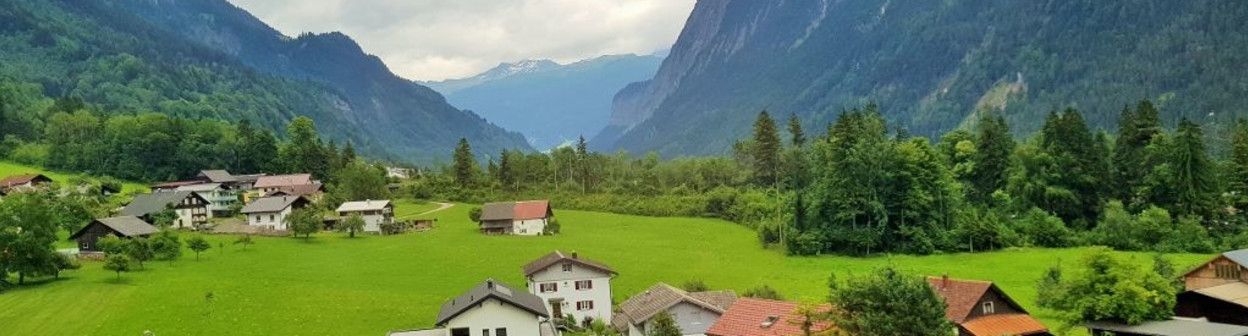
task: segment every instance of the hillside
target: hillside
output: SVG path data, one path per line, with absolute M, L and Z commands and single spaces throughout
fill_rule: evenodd
M 606 125 L 611 111 L 611 102 L 615 93 L 630 83 L 651 78 L 663 60 L 656 56 L 614 55 L 600 57 L 564 65 L 547 60 L 526 61 L 502 64 L 486 72 L 469 78 L 427 83 L 430 87 L 443 93 L 453 105 L 478 113 L 484 118 L 505 128 L 523 133 L 531 145 L 539 149 L 547 149 L 575 140 L 580 136 L 591 137 Z
M 1094 126 L 1112 129 L 1123 106 L 1148 97 L 1160 103 L 1167 126 L 1186 116 L 1204 124 L 1222 124 L 1244 113 L 1247 69 L 1242 66 L 1248 54 L 1248 3 L 1204 0 L 1190 1 L 1141 0 L 1121 1 L 932 1 L 904 0 L 830 1 L 728 1 L 699 1 L 667 59 L 653 79 L 630 86 L 616 96 L 611 125 L 590 142 L 599 150 L 626 149 L 634 153 L 655 150 L 667 157 L 689 154 L 721 154 L 746 133 L 757 112 L 766 109 L 778 116 L 799 115 L 811 130 L 822 129 L 843 110 L 876 101 L 891 124 L 915 134 L 934 136 L 957 127 L 977 108 L 1002 109 L 1019 136 L 1035 131 L 1050 109 L 1078 106 Z
M 222 0 L 194 1 L 80 1 L 76 0 L 30 1 L 0 0 L 0 75 L 12 81 L 36 84 L 48 97 L 76 96 L 111 113 L 158 112 L 177 116 L 249 121 L 279 132 L 294 115 L 310 115 L 330 139 L 340 142 L 350 141 L 366 155 L 399 161 L 427 163 L 445 158 L 461 135 L 483 150 L 530 149 L 519 134 L 506 131 L 473 114 L 451 107 L 440 94 L 393 75 L 378 58 L 367 54 L 352 40 L 341 33 L 307 34 L 294 38 L 284 36 L 244 11 Z

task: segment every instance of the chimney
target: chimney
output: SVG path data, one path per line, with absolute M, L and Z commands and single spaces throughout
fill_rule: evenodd
M 487 287 L 488 289 L 493 290 L 495 287 L 494 281 L 491 277 L 491 279 L 487 279 L 487 283 L 486 281 Z
M 579 259 L 579 257 L 578 252 L 574 251 L 573 251 L 571 255 L 572 259 Z
M 940 289 L 943 290 L 949 289 L 948 288 L 950 284 L 949 276 L 945 273 L 942 277 Z

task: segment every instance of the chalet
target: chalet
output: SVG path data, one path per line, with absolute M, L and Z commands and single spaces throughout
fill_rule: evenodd
M 1186 291 L 1178 295 L 1175 310 L 1175 316 L 1195 318 L 1204 318 L 1212 322 L 1232 324 L 1248 326 L 1248 248 L 1224 253 L 1193 269 L 1183 276 Z
M 740 298 L 727 309 L 716 323 L 706 330 L 706 336 L 776 336 L 803 335 L 802 325 L 807 322 L 807 317 L 798 313 L 799 303 L 791 302 L 752 298 Z M 832 327 L 832 323 L 825 321 L 814 321 L 811 327 L 811 331 L 817 333 L 829 331 Z M 825 305 L 815 308 L 817 313 L 824 314 L 830 310 L 829 306 Z
M 493 234 L 538 235 L 543 233 L 548 222 L 553 215 L 548 201 L 525 201 L 523 202 L 511 202 L 489 203 L 483 206 L 480 221 L 480 228 L 482 232 Z
M 631 298 L 619 305 L 619 310 L 615 313 L 611 325 L 622 334 L 626 336 L 639 336 L 648 335 L 651 331 L 651 320 L 659 313 L 670 313 L 685 335 L 703 335 L 709 327 L 717 322 L 727 309 L 731 307 L 737 298 L 733 291 L 714 291 L 690 293 L 663 283 L 659 283 L 642 293 Z
M 1131 336 L 1248 336 L 1248 327 L 1235 325 L 1189 320 L 1176 319 L 1163 321 L 1151 321 L 1136 325 L 1111 322 L 1089 322 L 1084 325 L 1092 335 Z
M 559 251 L 554 251 L 530 263 L 523 267 L 529 292 L 541 298 L 550 312 L 557 319 L 571 314 L 577 321 L 587 324 L 594 320 L 610 322 L 612 318 L 612 299 L 611 280 L 617 273 L 605 264 L 580 257 L 575 251 L 569 254 Z
M 259 177 L 253 185 L 253 189 L 257 190 L 261 196 L 277 190 L 283 187 L 312 184 L 317 181 L 312 180 L 311 174 L 292 174 L 288 175 L 283 175 L 265 176 Z
M 169 192 L 158 192 L 135 195 L 133 201 L 121 210 L 121 215 L 138 217 L 151 221 L 150 215 L 168 209 L 173 209 L 177 216 L 173 224 L 173 228 L 183 228 L 198 229 L 208 222 L 212 215 L 208 208 L 208 201 L 194 192 L 188 191 L 173 191 Z
M 1045 326 L 1032 317 L 1017 303 L 991 282 L 981 281 L 957 280 L 944 277 L 928 277 L 927 280 L 933 289 L 947 303 L 946 318 L 958 327 L 958 336 L 985 336 L 1016 335 L 1021 336 L 1042 335 L 1047 336 L 1052 335 Z
M 302 196 L 310 201 L 317 202 L 323 197 L 323 188 L 322 184 L 318 182 L 308 184 L 276 187 L 276 190 L 266 193 L 263 197 L 286 196 Z
M 53 183 L 53 180 L 41 174 L 25 174 L 21 175 L 9 176 L 0 181 L 0 195 L 6 195 L 13 192 L 36 190 L 44 188 Z
M 365 222 L 364 232 L 381 232 L 381 226 L 384 224 L 389 224 L 393 223 L 394 218 L 394 207 L 392 202 L 388 200 L 367 200 L 365 201 L 346 202 L 339 206 L 336 211 L 344 219 L 354 214 L 358 214 L 362 216 Z
M 243 208 L 240 212 L 247 218 L 247 223 L 249 226 L 260 227 L 275 230 L 288 230 L 286 219 L 294 210 L 306 207 L 310 202 L 306 198 L 299 196 L 277 196 L 257 199 Z
M 490 279 L 484 283 L 444 304 L 437 317 L 435 329 L 389 332 L 389 336 L 553 336 L 559 334 L 550 322 L 550 316 L 541 298 Z
M 217 216 L 227 216 L 231 206 L 238 202 L 237 194 L 233 191 L 226 188 L 225 184 L 216 182 L 210 182 L 208 183 L 202 183 L 177 187 L 174 191 L 190 191 L 205 199 L 208 202 L 207 209 Z
M 139 218 L 130 216 L 96 219 L 83 228 L 71 235 L 68 239 L 77 241 L 79 250 L 85 252 L 99 252 L 101 250 L 97 243 L 99 239 L 110 235 L 123 238 L 146 237 L 157 232 L 157 228 Z

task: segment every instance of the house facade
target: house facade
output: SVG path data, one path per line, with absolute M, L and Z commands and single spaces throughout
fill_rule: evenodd
M 617 273 L 609 267 L 596 261 L 582 258 L 575 252 L 568 254 L 561 251 L 554 251 L 524 266 L 528 289 L 530 293 L 541 298 L 554 319 L 559 319 L 570 315 L 583 324 L 596 320 L 608 323 L 612 320 L 612 297 L 611 280 Z
M 273 230 L 283 231 L 288 229 L 287 217 L 296 209 L 300 209 L 310 204 L 310 201 L 300 196 L 279 196 L 275 197 L 268 197 L 257 199 L 243 208 L 240 212 L 246 217 L 248 225 Z
M 550 322 L 550 316 L 539 297 L 490 279 L 484 283 L 453 299 L 443 305 L 436 320 L 436 328 L 432 329 L 390 332 L 389 336 L 552 336 L 559 334 Z
M 151 221 L 150 215 L 160 212 L 166 209 L 172 209 L 177 216 L 172 225 L 173 228 L 198 229 L 208 222 L 208 219 L 212 218 L 212 214 L 208 209 L 208 201 L 194 192 L 188 191 L 169 191 L 135 195 L 131 203 L 122 209 L 121 215 L 139 217 L 147 221 Z
M 1174 313 L 1177 317 L 1203 318 L 1213 322 L 1248 326 L 1248 248 L 1224 253 L 1190 271 L 1183 277 L 1186 291 L 1178 295 Z
M 286 175 L 260 176 L 252 185 L 250 194 L 252 198 L 258 198 L 285 187 L 311 184 L 315 182 L 312 178 L 311 174 L 290 174 Z
M 339 206 L 336 211 L 338 215 L 344 218 L 357 214 L 361 216 L 365 223 L 364 232 L 381 232 L 381 226 L 384 224 L 389 224 L 393 223 L 394 217 L 394 212 L 393 203 L 388 200 L 368 200 L 364 201 L 346 202 Z
M 234 204 L 238 202 L 238 194 L 233 190 L 227 189 L 224 184 L 220 183 L 212 182 L 182 186 L 175 189 L 177 191 L 190 191 L 196 193 L 208 202 L 208 210 L 217 216 L 226 215 Z
M 947 302 L 946 318 L 957 326 L 959 336 L 992 336 L 1007 335 L 1030 336 L 1052 336 L 1048 328 L 1032 317 L 1017 303 L 991 282 L 952 279 L 947 276 L 940 277 L 928 277 L 927 281 L 934 291 Z
M 131 216 L 124 216 L 122 217 L 116 217 L 97 219 L 93 221 L 78 231 L 69 236 L 69 240 L 73 240 L 77 242 L 78 247 L 80 252 L 99 252 L 103 250 L 98 245 L 98 239 L 108 236 L 114 236 L 123 238 L 146 237 L 159 231 L 157 228 L 139 218 Z
M 659 283 L 642 293 L 627 300 L 619 306 L 619 311 L 613 318 L 611 325 L 618 331 L 627 336 L 646 336 L 653 330 L 651 320 L 661 313 L 671 314 L 684 335 L 701 335 L 719 320 L 726 310 L 730 308 L 736 300 L 736 294 L 730 291 L 714 291 L 689 293 L 663 283 Z
M 553 216 L 553 212 L 549 205 L 549 201 L 541 201 L 505 202 L 488 203 L 483 206 L 479 225 L 482 232 L 492 234 L 529 235 L 530 236 L 543 234 L 548 223 Z

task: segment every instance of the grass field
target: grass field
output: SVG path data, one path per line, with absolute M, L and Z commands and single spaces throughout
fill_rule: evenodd
M 84 177 L 79 174 L 60 173 L 49 171 L 41 168 L 10 162 L 0 161 L 0 179 L 12 175 L 18 175 L 35 173 L 42 174 L 58 182 L 63 182 L 75 177 Z M 122 193 L 127 193 L 133 191 L 146 191 L 147 189 L 145 185 L 127 182 L 123 184 Z M 85 178 L 91 179 L 90 176 Z
M 888 263 L 915 273 L 992 280 L 1053 327 L 1053 314 L 1034 308 L 1034 282 L 1045 267 L 1060 260 L 1072 264 L 1085 251 L 1081 249 L 1041 249 L 918 257 L 908 256 L 865 258 L 831 257 L 787 257 L 778 252 L 759 248 L 752 231 L 731 223 L 711 219 L 655 218 L 572 211 L 557 211 L 565 233 L 556 237 L 508 237 L 479 235 L 466 217 L 469 206 L 458 206 L 427 216 L 439 218 L 439 227 L 427 233 L 348 239 L 341 234 L 323 233 L 307 241 L 291 238 L 260 238 L 247 251 L 232 245 L 216 246 L 233 238 L 213 235 L 214 247 L 197 263 L 190 252 L 174 264 L 151 262 L 147 270 L 126 274 L 120 282 L 94 262 L 59 279 L 0 293 L 0 335 L 108 335 L 137 336 L 147 329 L 158 335 L 381 335 L 390 330 L 430 327 L 442 302 L 490 277 L 523 287 L 522 265 L 554 249 L 579 252 L 583 256 L 607 263 L 621 273 L 613 282 L 617 302 L 660 281 L 676 285 L 691 279 L 702 279 L 713 288 L 743 290 L 764 283 L 776 288 L 789 299 L 822 299 L 828 274 L 861 274 Z M 1207 259 L 1206 255 L 1174 255 L 1174 259 L 1182 268 Z M 1143 265 L 1152 261 L 1146 254 L 1128 254 Z

